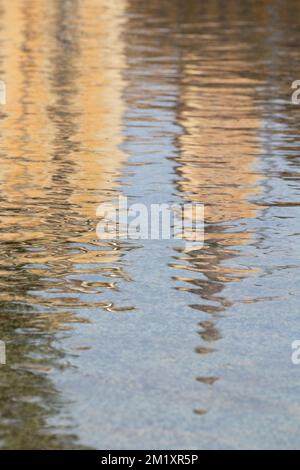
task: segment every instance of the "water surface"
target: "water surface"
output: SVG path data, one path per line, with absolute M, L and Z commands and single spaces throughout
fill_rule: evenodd
M 7 343 L 7 364 L 0 370 L 0 443 L 2 449 L 129 448 L 296 448 L 300 446 L 299 368 L 291 363 L 291 342 L 299 337 L 300 226 L 299 221 L 299 107 L 291 105 L 291 83 L 299 78 L 300 4 L 295 1 L 237 1 L 103 0 L 0 1 L 0 78 L 7 83 L 7 104 L 0 108 L 0 227 L 1 339 Z M 103 242 L 96 238 L 97 206 L 120 195 L 126 195 L 131 203 L 173 203 L 196 202 L 205 204 L 205 247 L 187 252 L 179 240 Z

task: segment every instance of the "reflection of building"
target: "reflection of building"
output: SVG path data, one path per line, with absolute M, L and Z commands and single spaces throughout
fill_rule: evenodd
M 12 367 L 7 364 L 0 396 L 2 404 L 0 434 L 3 447 L 11 448 L 49 448 L 72 447 L 77 439 L 67 431 L 57 436 L 48 427 L 47 419 L 62 409 L 62 403 L 49 375 L 52 369 L 58 369 L 64 356 L 63 351 L 52 345 L 57 331 L 68 330 L 74 323 L 91 321 L 78 311 L 87 305 L 86 295 L 93 294 L 95 300 L 87 304 L 96 308 L 115 308 L 101 294 L 115 288 L 116 278 L 123 276 L 122 269 L 114 264 L 121 254 L 119 247 L 99 247 L 96 241 L 97 205 L 118 192 L 116 180 L 125 156 L 120 149 L 123 108 L 122 94 L 123 82 L 121 75 L 125 65 L 121 38 L 123 13 L 127 0 L 83 0 L 59 1 L 33 0 L 29 2 L 17 1 L 0 3 L 0 62 L 1 78 L 7 83 L 7 103 L 0 111 L 0 229 L 1 339 L 5 339 L 10 345 Z
M 121 14 L 125 6 L 124 0 L 114 2 L 91 0 L 80 2 L 54 2 L 34 1 L 23 7 L 23 2 L 11 2 L 6 5 L 2 19 L 2 60 L 5 80 L 8 85 L 8 100 L 5 110 L 7 117 L 1 121 L 2 144 L 1 149 L 7 156 L 1 163 L 0 185 L 4 199 L 22 204 L 26 201 L 56 199 L 57 179 L 65 182 L 63 202 L 76 205 L 76 209 L 83 217 L 95 217 L 96 206 L 112 193 L 117 175 L 124 157 L 119 148 L 121 141 L 121 124 L 123 109 L 121 94 L 123 85 L 121 76 L 124 60 L 120 38 Z M 28 218 L 19 215 L 24 234 L 24 227 L 32 225 Z
M 255 103 L 256 87 L 260 82 L 248 76 L 247 55 L 243 49 L 244 45 L 228 34 L 225 39 L 223 32 L 226 27 L 226 20 L 217 18 L 218 7 L 215 12 L 210 14 L 216 14 L 215 21 L 202 33 L 205 39 L 201 40 L 201 33 L 191 34 L 182 59 L 180 107 L 178 116 L 183 132 L 178 141 L 180 151 L 177 161 L 179 165 L 177 186 L 183 198 L 194 203 L 199 202 L 205 204 L 205 246 L 202 250 L 180 255 L 189 276 L 176 278 L 185 283 L 178 289 L 187 290 L 199 296 L 191 307 L 207 314 L 216 314 L 224 312 L 234 301 L 222 292 L 226 284 L 235 281 L 240 281 L 251 273 L 251 268 L 241 268 L 227 261 L 239 254 L 236 248 L 244 246 L 251 241 L 251 232 L 247 221 L 257 217 L 257 205 L 250 201 L 260 194 L 260 178 L 255 169 L 256 160 L 261 151 L 258 134 L 261 122 Z M 210 320 L 201 323 L 202 331 L 201 336 L 204 341 L 217 341 L 221 335 Z M 201 347 L 196 350 L 200 353 L 210 352 L 211 348 Z M 175 264 L 174 267 L 182 268 L 182 264 Z M 211 7 L 216 6 L 215 2 L 211 2 Z
M 259 176 L 255 170 L 256 159 L 260 152 L 258 133 L 261 122 L 255 103 L 255 88 L 259 82 L 250 77 L 242 39 L 238 40 L 234 34 L 226 34 L 235 20 L 235 12 L 239 16 L 231 2 L 191 2 L 195 8 L 187 12 L 189 29 L 185 29 L 189 39 L 184 44 L 181 67 L 181 87 L 177 120 L 184 130 L 178 139 L 179 152 L 177 173 L 179 177 L 176 183 L 180 194 L 186 201 L 205 204 L 205 245 L 203 249 L 176 254 L 177 261 L 173 264 L 174 269 L 186 270 L 186 275 L 175 276 L 180 283 L 177 289 L 195 294 L 189 306 L 200 313 L 199 334 L 202 341 L 195 351 L 202 356 L 216 351 L 215 346 L 222 337 L 217 322 L 218 315 L 227 311 L 235 300 L 225 289 L 226 284 L 241 280 L 251 274 L 251 267 L 239 267 L 237 263 L 229 261 L 239 255 L 239 249 L 251 241 L 251 234 L 247 221 L 257 216 L 257 206 L 250 201 L 260 193 Z M 209 376 L 200 365 L 198 380 L 202 384 L 213 385 L 221 375 L 214 365 L 213 354 Z M 207 413 L 206 395 L 194 413 L 200 416 Z M 228 22 L 225 17 L 230 9 Z
M 179 184 L 180 190 L 184 193 L 188 193 L 193 202 L 205 203 L 206 221 L 211 224 L 230 222 L 244 218 L 255 218 L 257 206 L 248 201 L 251 197 L 258 194 L 257 186 L 259 178 L 254 169 L 256 156 L 259 152 L 259 145 L 257 134 L 260 124 L 253 103 L 252 90 L 256 84 L 252 80 L 239 77 L 238 71 L 234 72 L 234 56 L 230 66 L 230 57 L 226 62 L 226 67 L 231 68 L 231 72 L 222 69 L 222 65 L 218 62 L 219 68 L 218 77 L 212 76 L 203 66 L 202 71 L 203 75 L 197 75 L 198 66 L 192 64 L 197 64 L 200 58 L 191 53 L 186 59 L 186 63 L 183 71 L 182 100 L 183 104 L 180 114 L 180 121 L 185 130 L 179 141 L 181 152 L 178 162 L 182 165 L 179 169 L 181 177 Z M 238 234 L 226 235 L 229 243 L 235 244 L 234 239 Z M 213 63 L 214 57 L 209 58 Z M 219 238 L 220 233 L 214 235 Z
M 80 21 L 88 26 L 88 34 L 81 36 L 79 47 L 81 52 L 78 61 L 80 65 L 80 72 L 76 86 L 78 92 L 76 106 L 79 110 L 78 129 L 74 139 L 84 143 L 76 159 L 77 169 L 72 179 L 75 187 L 81 187 L 81 191 L 74 191 L 70 201 L 75 204 L 84 207 L 84 214 L 91 217 L 95 217 L 95 206 L 107 198 L 107 194 L 112 196 L 115 185 L 115 180 L 125 156 L 119 147 L 122 142 L 121 128 L 124 109 L 122 94 L 124 85 L 121 73 L 125 66 L 125 57 L 123 51 L 123 44 L 120 37 L 120 29 L 122 25 L 122 13 L 125 7 L 125 0 L 106 1 L 90 0 L 88 9 L 84 2 L 80 2 L 79 13 Z

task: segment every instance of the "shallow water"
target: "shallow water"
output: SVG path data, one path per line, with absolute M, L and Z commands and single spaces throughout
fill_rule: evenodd
M 299 337 L 300 224 L 299 219 L 299 106 L 291 104 L 291 83 L 299 78 L 300 4 L 296 0 L 253 1 L 107 0 L 41 0 L 4 2 L 0 1 L 0 78 L 7 83 L 7 104 L 0 107 L 0 227 L 1 339 L 6 342 L 8 364 L 0 366 L 0 444 L 3 449 L 78 448 L 120 449 L 141 448 L 296 448 L 300 446 L 300 369 L 291 362 L 291 343 Z M 120 195 L 126 195 L 131 203 L 173 203 L 196 202 L 205 204 L 205 243 L 203 249 L 187 252 L 179 240 L 102 242 L 96 237 L 97 206 Z

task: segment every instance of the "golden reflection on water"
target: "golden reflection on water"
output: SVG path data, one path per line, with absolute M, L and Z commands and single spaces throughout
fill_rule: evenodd
M 1 207 L 0 238 L 1 244 L 0 260 L 1 310 L 2 336 L 8 344 L 10 366 L 1 374 L 1 415 L 0 436 L 6 448 L 71 447 L 77 441 L 66 424 L 61 435 L 55 435 L 45 420 L 58 412 L 60 399 L 46 375 L 53 368 L 64 367 L 64 353 L 52 346 L 52 334 L 70 329 L 75 322 L 91 322 L 90 318 L 79 313 L 79 309 L 86 306 L 85 295 L 98 295 L 108 289 L 115 289 L 117 279 L 124 276 L 122 269 L 114 264 L 120 258 L 118 245 L 101 244 L 95 239 L 97 205 L 117 194 L 116 181 L 126 157 L 119 147 L 122 141 L 123 87 L 122 70 L 125 66 L 124 47 L 120 37 L 123 25 L 126 0 L 50 1 L 39 0 L 17 1 L 0 3 L 1 78 L 7 83 L 7 105 L 1 109 L 0 187 Z M 94 300 L 89 305 L 114 311 L 114 305 L 110 302 Z M 16 340 L 16 328 L 25 333 Z M 86 278 L 95 273 L 94 280 Z
M 87 6 L 84 2 L 28 2 L 11 2 L 5 5 L 2 17 L 2 60 L 8 91 L 8 101 L 1 124 L 2 141 L 1 192 L 2 201 L 1 240 L 9 242 L 10 257 L 16 257 L 15 262 L 20 265 L 29 262 L 36 267 L 24 271 L 33 273 L 37 276 L 43 276 L 45 267 L 60 276 L 68 272 L 74 264 L 100 262 L 104 264 L 116 260 L 118 256 L 117 249 L 100 248 L 101 260 L 98 252 L 67 244 L 76 243 L 95 243 L 95 216 L 97 205 L 113 195 L 116 187 L 115 181 L 125 157 L 119 146 L 122 140 L 121 123 L 123 111 L 122 95 L 123 83 L 121 72 L 124 65 L 123 47 L 119 37 L 122 22 L 120 15 L 125 4 L 121 2 L 89 1 Z M 3 300 L 8 300 L 3 290 Z M 111 48 L 103 47 L 108 42 Z
M 190 292 L 200 297 L 201 301 L 190 304 L 192 308 L 207 315 L 208 319 L 199 322 L 199 334 L 203 343 L 195 349 L 198 354 L 214 353 L 216 349 L 213 345 L 221 339 L 222 335 L 217 326 L 217 317 L 227 311 L 233 302 L 222 293 L 227 283 L 240 281 L 256 272 L 254 268 L 237 266 L 229 261 L 239 253 L 235 250 L 251 242 L 252 232 L 240 223 L 243 219 L 250 220 L 257 217 L 258 205 L 251 201 L 261 194 L 260 182 L 262 178 L 256 169 L 256 161 L 262 150 L 258 135 L 262 124 L 260 114 L 255 101 L 256 88 L 263 83 L 257 78 L 249 77 L 249 63 L 247 59 L 247 44 L 242 41 L 237 42 L 233 36 L 224 36 L 223 31 L 230 27 L 224 18 L 218 18 L 218 6 L 216 2 L 210 2 L 204 10 L 210 19 L 203 31 L 191 32 L 188 37 L 188 42 L 182 62 L 180 93 L 180 106 L 178 120 L 184 131 L 178 139 L 180 154 L 176 160 L 180 165 L 177 171 L 180 177 L 177 183 L 178 190 L 188 202 L 205 203 L 205 247 L 190 253 L 179 253 L 172 267 L 186 270 L 192 274 L 186 277 L 176 276 L 176 280 L 186 283 L 188 287 L 180 286 L 178 290 Z M 213 385 L 219 378 L 214 376 L 201 376 L 196 379 L 204 385 Z M 203 408 L 197 408 L 193 411 L 200 416 L 206 414 L 207 410 Z M 231 2 L 228 2 L 231 22 L 235 11 Z M 237 222 L 239 228 L 234 228 Z M 197 276 L 193 277 L 193 271 Z
M 224 283 L 242 279 L 244 275 L 248 275 L 250 270 L 222 264 L 223 261 L 235 255 L 231 248 L 249 243 L 251 239 L 251 232 L 246 229 L 242 231 L 232 229 L 237 220 L 256 218 L 258 209 L 257 204 L 251 202 L 251 198 L 257 197 L 261 191 L 259 184 L 261 177 L 255 170 L 256 158 L 261 151 L 258 135 L 261 123 L 254 101 L 254 91 L 259 82 L 245 77 L 247 69 L 247 62 L 243 57 L 243 47 L 229 41 L 223 43 L 217 33 L 222 29 L 221 24 L 215 23 L 208 34 L 210 38 L 208 50 L 203 44 L 198 52 L 188 52 L 184 58 L 181 88 L 181 103 L 179 121 L 185 132 L 178 139 L 181 152 L 177 160 L 180 165 L 178 169 L 179 176 L 178 189 L 188 201 L 205 203 L 205 219 L 207 226 L 205 234 L 205 249 L 183 259 L 190 261 L 185 267 L 191 271 L 201 271 L 207 280 L 197 282 L 189 278 L 184 280 L 196 284 L 199 289 L 199 293 L 209 300 L 217 300 L 216 293 L 221 291 Z M 221 310 L 208 305 L 205 311 L 209 312 Z M 207 62 L 202 65 L 200 74 L 198 65 L 204 56 Z

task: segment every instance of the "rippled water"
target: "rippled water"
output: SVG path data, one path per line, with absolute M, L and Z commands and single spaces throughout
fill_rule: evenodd
M 291 83 L 300 78 L 299 54 L 300 30 L 300 4 L 295 0 L 260 1 L 134 0 L 20 0 L 0 1 L 0 78 L 7 83 L 7 104 L 0 107 L 0 228 L 1 338 L 7 344 L 7 364 L 0 366 L 0 443 L 2 448 L 169 448 L 295 448 L 300 446 L 300 369 L 291 362 L 291 342 L 299 337 L 300 271 L 299 174 L 299 107 L 291 105 Z M 205 203 L 206 220 L 204 249 L 187 252 L 176 240 L 100 242 L 96 237 L 97 206 L 120 195 L 128 196 L 130 202 Z

